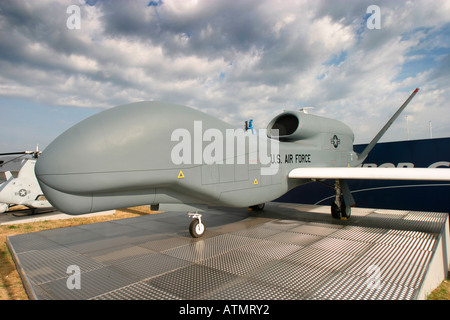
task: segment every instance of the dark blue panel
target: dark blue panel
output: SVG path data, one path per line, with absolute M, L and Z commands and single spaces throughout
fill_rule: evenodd
M 449 212 L 450 208 L 449 200 L 450 190 L 450 183 L 426 181 L 389 181 L 367 180 L 350 180 L 349 185 L 358 207 L 393 209 L 400 209 L 422 211 Z M 380 143 L 375 146 L 363 165 L 374 164 L 378 166 L 401 166 L 407 163 L 416 167 L 428 167 L 439 164 L 445 167 L 450 161 L 450 138 L 442 138 L 438 139 L 431 139 L 395 142 Z M 292 190 L 277 200 L 286 202 L 329 205 L 334 197 L 334 190 L 319 183 L 311 183 Z M 366 145 L 356 145 L 353 149 L 357 152 L 362 152 Z M 332 184 L 333 180 L 327 183 Z

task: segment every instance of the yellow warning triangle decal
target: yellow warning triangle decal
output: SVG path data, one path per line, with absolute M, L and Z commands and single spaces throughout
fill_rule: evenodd
M 182 171 L 180 170 L 178 177 L 178 179 L 184 178 L 185 177 Z
M 254 184 L 255 185 L 259 184 L 258 183 L 257 179 L 255 177 Z

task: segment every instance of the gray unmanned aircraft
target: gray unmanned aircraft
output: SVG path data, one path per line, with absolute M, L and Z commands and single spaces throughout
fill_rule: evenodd
M 346 182 L 350 179 L 450 180 L 450 170 L 442 168 L 437 169 L 405 168 L 362 168 L 361 164 L 375 145 L 415 95 L 417 88 L 408 98 L 361 154 L 353 152 L 354 134 L 350 128 L 342 122 L 297 111 L 286 111 L 277 116 L 262 130 L 239 129 L 209 115 L 188 107 L 154 101 L 133 103 L 109 109 L 84 120 L 69 129 L 58 137 L 46 148 L 36 164 L 35 172 L 42 190 L 52 205 L 63 212 L 75 215 L 118 208 L 148 204 L 162 211 L 187 210 L 192 220 L 189 229 L 193 238 L 204 235 L 205 225 L 199 213 L 209 206 L 248 207 L 258 210 L 264 208 L 264 203 L 278 198 L 294 187 L 315 181 L 330 179 L 335 181 L 336 198 L 331 207 L 332 217 L 348 219 L 355 202 Z

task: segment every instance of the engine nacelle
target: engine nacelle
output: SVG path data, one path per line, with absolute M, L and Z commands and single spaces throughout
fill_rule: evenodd
M 292 142 L 308 142 L 326 149 L 333 148 L 341 148 L 351 150 L 353 149 L 354 135 L 351 129 L 343 123 L 337 120 L 326 118 L 297 111 L 286 111 L 270 121 L 267 127 L 267 133 L 270 138 L 277 138 L 281 141 Z M 275 130 L 278 130 L 278 136 L 275 131 Z

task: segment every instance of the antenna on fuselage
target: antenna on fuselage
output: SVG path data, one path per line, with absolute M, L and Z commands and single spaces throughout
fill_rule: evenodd
M 306 114 L 310 113 L 308 111 L 308 109 L 314 109 L 314 107 L 305 107 L 301 108 L 298 110 Z

